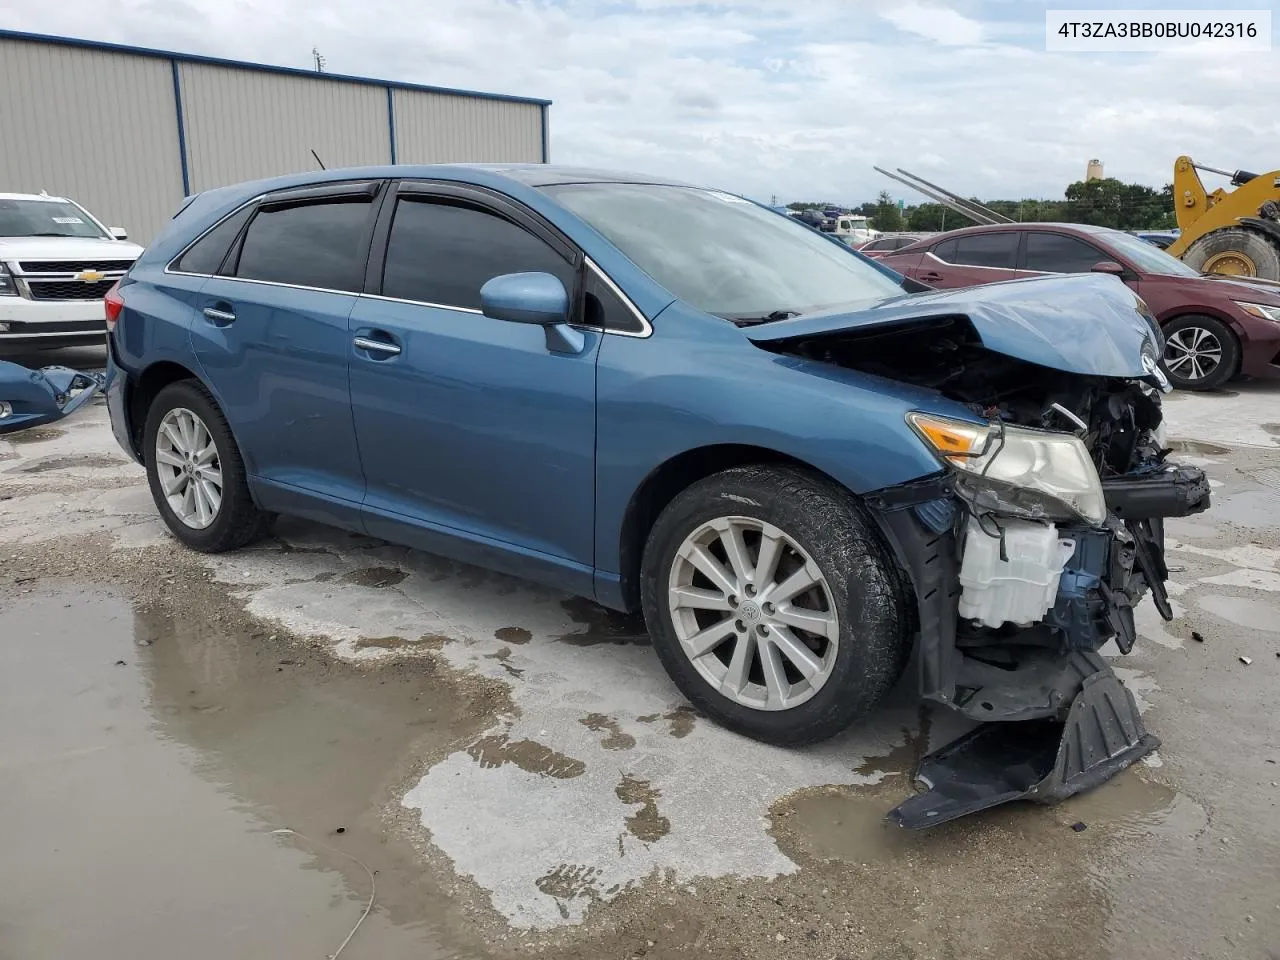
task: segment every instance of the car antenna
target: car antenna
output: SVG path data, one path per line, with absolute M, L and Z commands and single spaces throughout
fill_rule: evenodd
M 322 170 L 326 170 L 327 169 L 322 161 L 314 149 L 311 149 L 311 153 Z

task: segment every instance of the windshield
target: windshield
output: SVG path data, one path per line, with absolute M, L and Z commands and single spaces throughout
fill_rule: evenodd
M 89 238 L 103 238 L 107 235 L 75 204 L 63 201 L 8 199 L 0 198 L 0 237 L 34 237 L 39 236 Z
M 631 260 L 675 296 L 708 313 L 736 320 L 776 318 L 835 306 L 901 296 L 905 291 L 897 282 L 839 244 L 790 219 L 736 197 L 715 191 L 673 186 L 607 183 L 548 186 L 542 189 L 605 236 Z
M 1145 240 L 1129 234 L 1114 232 L 1105 235 L 1105 239 L 1121 253 L 1136 265 L 1141 272 L 1172 276 L 1195 277 L 1200 275 L 1197 271 Z

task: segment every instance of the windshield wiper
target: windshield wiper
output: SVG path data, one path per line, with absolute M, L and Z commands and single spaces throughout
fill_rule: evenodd
M 800 316 L 800 312 L 793 310 L 776 310 L 766 315 L 761 316 L 733 317 L 729 318 L 738 326 L 743 327 L 784 320 Z
M 48 237 L 71 238 L 75 238 L 75 234 L 69 234 L 57 232 L 41 232 L 25 235 L 32 237 Z

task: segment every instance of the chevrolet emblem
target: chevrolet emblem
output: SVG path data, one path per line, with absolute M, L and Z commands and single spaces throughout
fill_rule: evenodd
M 75 279 L 80 281 L 89 282 L 101 281 L 106 276 L 103 272 L 92 270 L 86 270 L 76 274 Z

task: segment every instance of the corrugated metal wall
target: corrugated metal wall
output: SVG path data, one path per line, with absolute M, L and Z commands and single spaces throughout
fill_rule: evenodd
M 318 82 L 307 78 L 192 63 L 179 63 L 186 128 L 190 189 L 194 192 L 251 179 L 318 169 L 310 151 L 314 149 L 327 168 L 391 163 L 387 88 L 338 81 Z
M 542 111 L 540 105 L 506 101 L 470 99 L 438 93 L 398 89 L 394 91 L 394 116 L 398 163 L 469 162 L 538 162 L 542 160 Z
M 148 241 L 172 215 L 183 194 L 171 65 L 165 60 L 0 38 L 0 192 L 40 193 L 73 197 L 110 226 L 122 226 L 141 242 Z
M 246 180 L 317 169 L 313 149 L 328 168 L 389 163 L 545 161 L 542 104 L 467 93 L 415 89 L 374 81 L 275 70 L 137 48 L 103 46 L 81 41 L 0 32 L 0 192 L 48 192 L 76 199 L 110 225 L 122 225 L 137 242 L 148 243 L 178 208 L 186 189 L 191 193 Z

